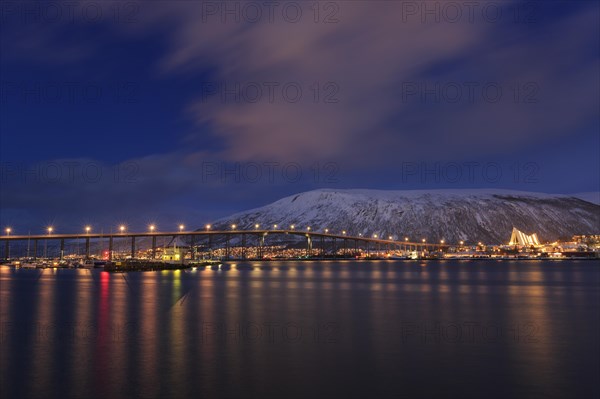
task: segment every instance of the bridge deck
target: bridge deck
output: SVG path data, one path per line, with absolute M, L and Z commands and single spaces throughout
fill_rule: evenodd
M 448 244 L 394 240 L 371 237 L 346 235 L 303 230 L 210 230 L 200 230 L 196 231 L 154 232 L 130 232 L 108 233 L 58 234 L 24 235 L 6 235 L 0 236 L 0 241 L 37 240 L 55 240 L 78 239 L 128 238 L 149 237 L 165 237 L 190 236 L 245 235 L 266 235 L 275 234 L 286 235 L 284 234 L 311 237 L 318 237 L 347 240 L 354 240 L 365 242 L 400 245 L 421 246 L 445 248 L 449 246 Z

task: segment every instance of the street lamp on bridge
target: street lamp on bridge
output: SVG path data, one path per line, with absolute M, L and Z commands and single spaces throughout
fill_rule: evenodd
M 120 233 L 124 233 L 126 229 L 127 228 L 123 225 L 120 225 L 119 228 Z
M 179 230 L 181 233 L 184 229 L 186 227 L 182 224 L 180 224 L 179 226 Z
M 7 236 L 10 235 L 10 234 L 12 230 L 10 227 L 7 227 L 5 230 Z
M 206 227 L 207 232 L 208 231 L 211 229 L 211 225 L 210 224 L 206 224 L 205 229 Z
M 86 234 L 89 234 L 91 231 L 91 226 L 87 225 L 89 226 L 85 226 L 85 230 Z
M 151 233 L 152 231 L 152 234 L 155 230 L 156 226 L 153 224 L 149 226 L 149 229 Z
M 47 252 L 48 254 L 47 247 L 47 238 L 44 243 L 44 258 L 47 258 Z M 50 236 L 54 230 L 52 226 L 48 226 L 47 229 L 48 236 Z

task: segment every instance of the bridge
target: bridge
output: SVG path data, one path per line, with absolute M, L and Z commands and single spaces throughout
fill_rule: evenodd
M 264 256 L 265 240 L 266 236 L 301 236 L 306 240 L 306 256 L 313 256 L 313 244 L 318 241 L 322 255 L 328 240 L 334 254 L 340 249 L 346 254 L 350 248 L 357 252 L 361 246 L 366 248 L 367 255 L 372 247 L 378 251 L 383 247 L 385 250 L 446 251 L 449 245 L 443 242 L 437 243 L 429 243 L 423 240 L 419 242 L 394 240 L 391 236 L 387 239 L 374 235 L 372 237 L 347 235 L 345 231 L 340 234 L 307 230 L 287 229 L 269 229 L 241 230 L 234 229 L 230 230 L 205 230 L 162 232 L 155 231 L 145 232 L 127 232 L 123 231 L 109 234 L 88 232 L 77 234 L 55 234 L 51 233 L 34 235 L 16 235 L 6 234 L 0 237 L 0 242 L 4 241 L 4 259 L 10 259 L 10 244 L 19 241 L 33 242 L 33 252 L 31 257 L 38 258 L 39 241 L 43 241 L 45 246 L 49 241 L 60 242 L 60 259 L 65 255 L 65 240 L 85 240 L 85 256 L 88 260 L 91 256 L 90 249 L 92 240 L 108 241 L 108 259 L 112 261 L 116 239 L 128 239 L 131 245 L 130 254 L 132 258 L 136 258 L 136 238 L 151 238 L 151 244 L 152 258 L 155 258 L 157 250 L 157 239 L 163 237 L 169 237 L 173 239 L 180 237 L 188 241 L 191 248 L 201 243 L 203 237 L 206 241 L 206 246 L 211 249 L 215 237 L 220 237 L 224 242 L 225 258 L 230 258 L 230 241 L 234 238 L 238 238 L 242 252 L 242 259 L 246 259 L 248 249 L 254 248 L 259 259 Z

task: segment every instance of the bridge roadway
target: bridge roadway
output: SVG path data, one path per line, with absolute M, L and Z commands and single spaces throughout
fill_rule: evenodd
M 307 251 L 312 251 L 312 242 L 314 238 L 320 238 L 322 244 L 324 239 L 330 238 L 334 243 L 339 239 L 345 242 L 354 241 L 355 247 L 360 243 L 384 245 L 389 247 L 412 247 L 426 249 L 435 249 L 440 250 L 447 249 L 448 244 L 392 240 L 376 237 L 354 236 L 306 230 L 285 229 L 257 230 L 208 230 L 161 232 L 157 231 L 147 232 L 137 232 L 97 233 L 63 234 L 11 235 L 0 236 L 0 240 L 5 242 L 4 258 L 10 258 L 10 250 L 9 243 L 15 241 L 34 240 L 34 257 L 37 257 L 37 244 L 39 240 L 60 240 L 61 250 L 61 258 L 64 252 L 65 240 L 71 240 L 84 239 L 86 244 L 86 257 L 90 258 L 90 239 L 109 239 L 109 255 L 112 259 L 113 245 L 113 239 L 131 238 L 131 256 L 135 256 L 135 239 L 151 237 L 153 254 L 156 250 L 156 237 L 190 237 L 193 246 L 194 238 L 205 236 L 210 238 L 214 236 L 226 236 L 228 248 L 229 239 L 233 236 L 242 236 L 242 247 L 245 247 L 245 236 L 256 236 L 260 238 L 259 249 L 264 243 L 264 238 L 269 235 L 294 235 L 307 237 Z

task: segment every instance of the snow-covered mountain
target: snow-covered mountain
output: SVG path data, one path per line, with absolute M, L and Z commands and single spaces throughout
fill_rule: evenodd
M 319 189 L 286 197 L 266 206 L 235 214 L 214 223 L 214 227 L 226 229 L 233 223 L 241 229 L 253 229 L 255 224 L 271 228 L 275 223 L 282 229 L 294 224 L 297 229 L 304 229 L 308 226 L 317 231 L 340 232 L 345 229 L 351 235 L 362 234 L 366 236 L 377 234 L 381 237 L 393 236 L 401 239 L 405 237 L 415 240 L 426 238 L 430 243 L 444 239 L 448 242 L 466 241 L 471 242 L 503 243 L 509 240 L 513 226 L 526 233 L 537 233 L 542 241 L 570 237 L 575 234 L 600 234 L 600 206 L 572 196 L 501 190 L 451 190 L 405 191 L 357 190 Z
M 600 206 L 600 192 L 596 191 L 597 192 L 588 192 L 573 194 L 572 196 L 595 204 Z

